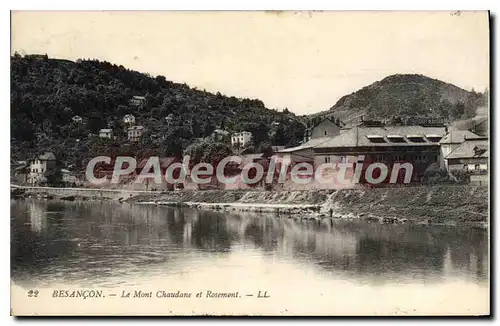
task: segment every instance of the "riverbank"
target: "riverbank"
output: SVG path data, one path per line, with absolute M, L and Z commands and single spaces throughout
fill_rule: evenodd
M 151 195 L 147 194 L 135 196 L 126 201 L 135 203 L 174 206 L 187 206 L 195 208 L 222 211 L 272 212 L 278 214 L 301 214 L 306 218 L 337 218 L 362 219 L 386 223 L 413 222 L 425 224 L 478 224 L 482 225 L 487 222 L 489 210 L 488 188 L 484 186 L 470 185 L 451 186 L 433 186 L 363 189 L 323 190 L 303 191 L 206 191 L 174 192 L 163 194 Z
M 11 185 L 11 198 L 29 198 L 75 200 L 118 200 L 123 201 L 134 196 L 137 196 L 146 194 L 151 195 L 160 194 L 161 192 L 144 191 L 136 190 L 108 189 L 82 188 L 68 188 L 46 187 L 32 187 Z
M 326 190 L 274 191 L 225 190 L 181 191 L 162 192 L 67 188 L 27 187 L 21 189 L 22 196 L 38 196 L 38 198 L 76 200 L 116 200 L 137 204 L 176 206 L 185 206 L 205 210 L 243 212 L 263 212 L 281 215 L 295 215 L 308 219 L 338 218 L 357 219 L 386 223 L 456 224 L 470 224 L 484 226 L 488 219 L 489 208 L 488 187 L 473 185 L 402 187 L 390 188 Z

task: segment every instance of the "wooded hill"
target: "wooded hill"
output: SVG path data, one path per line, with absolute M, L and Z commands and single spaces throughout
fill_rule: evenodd
M 254 139 L 251 150 L 259 150 L 270 145 L 296 145 L 303 139 L 304 125 L 298 121 L 296 116 L 287 110 L 279 111 L 266 108 L 261 100 L 253 99 L 244 99 L 211 93 L 167 80 L 168 76 L 154 76 L 127 69 L 120 65 L 94 60 L 79 60 L 75 62 L 49 58 L 45 55 L 27 55 L 23 57 L 17 54 L 11 57 L 11 159 L 26 160 L 43 151 L 52 151 L 64 165 L 73 165 L 78 169 L 92 156 L 118 154 L 140 156 L 157 155 L 164 156 L 179 155 L 197 139 L 209 136 L 217 128 L 226 130 L 230 133 L 245 130 L 253 133 Z M 127 114 L 134 114 L 137 125 L 143 125 L 147 131 L 139 143 L 129 144 L 122 118 Z M 98 134 L 101 128 L 112 128 L 117 136 L 116 140 L 99 139 Z M 147 102 L 143 107 L 129 106 L 129 100 L 134 96 L 144 96 Z M 79 115 L 83 121 L 77 124 L 71 119 Z M 165 119 L 168 115 L 174 118 L 168 125 Z M 228 142 L 228 137 L 222 141 Z

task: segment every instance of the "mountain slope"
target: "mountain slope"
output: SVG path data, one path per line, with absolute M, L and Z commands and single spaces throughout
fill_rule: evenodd
M 453 120 L 469 118 L 474 116 L 477 108 L 486 105 L 486 98 L 484 94 L 468 91 L 448 83 L 421 75 L 411 74 L 396 74 L 385 78 L 348 95 L 344 96 L 328 111 L 321 114 L 332 114 L 347 123 L 352 122 L 363 116 L 367 119 L 388 119 L 396 117 L 406 118 L 411 117 L 437 117 L 452 121 Z
M 94 60 L 79 60 L 75 62 L 66 60 L 50 59 L 46 56 L 34 55 L 20 56 L 15 54 L 11 59 L 11 139 L 12 157 L 23 161 L 42 151 L 47 150 L 53 151 L 61 160 L 81 167 L 83 161 L 94 155 L 105 155 L 121 153 L 168 155 L 178 155 L 191 143 L 198 138 L 209 136 L 217 127 L 232 132 L 247 130 L 253 133 L 256 147 L 266 144 L 295 146 L 302 138 L 304 127 L 292 113 L 267 109 L 261 100 L 253 99 L 243 99 L 214 94 L 169 81 L 163 76 L 152 77 L 111 63 Z M 134 114 L 137 124 L 145 126 L 148 132 L 139 144 L 128 144 L 122 119 L 125 114 Z M 96 135 L 101 128 L 113 128 L 117 137 L 116 141 L 99 139 Z M 129 100 L 134 96 L 145 96 L 146 106 L 140 107 L 130 105 Z M 71 119 L 77 114 L 84 121 L 77 125 Z M 281 134 L 280 139 L 273 139 L 273 134 Z M 173 117 L 172 121 L 167 122 L 166 117 Z M 276 133 L 275 128 L 280 128 L 282 132 Z

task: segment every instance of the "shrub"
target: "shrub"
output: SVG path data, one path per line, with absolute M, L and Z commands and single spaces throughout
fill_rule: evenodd
M 430 185 L 439 184 L 454 184 L 452 183 L 461 184 L 470 183 L 470 177 L 472 173 L 470 171 L 462 170 L 455 170 L 450 173 L 444 169 L 439 169 L 441 170 L 427 171 L 425 172 L 422 181 L 422 183 Z
M 457 179 L 456 182 L 461 184 L 470 182 L 470 178 L 472 173 L 471 171 L 463 170 L 455 170 L 451 172 L 453 176 Z
M 439 170 L 433 170 L 425 171 L 422 181 L 425 184 L 443 184 L 450 183 L 451 181 L 449 177 L 448 173 L 445 169 L 441 169 Z

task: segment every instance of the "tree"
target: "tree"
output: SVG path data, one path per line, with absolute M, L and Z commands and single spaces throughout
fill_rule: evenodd
M 261 153 L 263 153 L 263 157 L 271 157 L 273 153 L 273 152 L 271 144 L 270 144 L 266 142 L 262 142 L 261 145 L 257 147 L 256 152 Z
M 202 158 L 202 162 L 210 163 L 211 164 L 215 167 L 217 166 L 220 161 L 226 157 L 230 156 L 233 154 L 230 146 L 224 143 L 220 143 L 216 142 L 218 143 L 210 143 L 206 148 L 204 154 Z
M 462 102 L 458 102 L 454 105 L 453 112 L 453 118 L 459 118 L 463 116 L 465 112 L 465 104 Z
M 218 142 L 197 142 L 199 143 L 194 143 L 187 147 L 184 154 L 190 156 L 190 160 L 191 166 L 201 162 L 212 164 L 215 168 L 218 163 L 224 158 L 233 155 L 231 147 L 227 144 Z
M 202 162 L 203 157 L 204 157 L 207 144 L 203 142 L 199 142 L 201 143 L 194 143 L 188 146 L 184 152 L 184 155 L 189 155 L 190 157 L 190 162 L 194 165 L 198 163 Z
M 201 134 L 202 136 L 201 129 L 200 125 L 197 119 L 193 117 L 191 120 L 191 131 L 194 137 L 200 137 Z
M 54 169 L 49 170 L 43 175 L 45 176 L 47 185 L 54 187 L 60 186 L 62 183 L 62 173 L 61 168 L 57 167 Z
M 179 139 L 171 138 L 166 138 L 166 139 L 162 141 L 161 146 L 162 150 L 162 154 L 165 156 L 173 156 L 178 158 L 182 157 L 182 144 L 180 140 Z
M 254 144 L 258 146 L 259 145 L 264 141 L 268 141 L 269 139 L 269 127 L 268 125 L 263 123 L 264 122 L 259 122 L 261 123 L 250 125 L 249 130 L 252 134 L 252 139 Z
M 100 129 L 104 127 L 104 122 L 102 116 L 97 113 L 93 113 L 89 118 L 87 127 L 90 132 L 96 134 L 98 133 Z
M 203 126 L 203 137 L 207 137 L 210 136 L 214 129 L 209 120 L 206 120 Z
M 162 109 L 160 107 L 156 107 L 154 108 L 150 111 L 151 113 L 151 117 L 153 118 L 160 119 L 162 116 Z
M 285 145 L 286 143 L 287 142 L 285 133 L 282 126 L 280 125 L 279 125 L 276 130 L 272 138 L 272 144 L 275 145 L 282 146 L 280 145 Z

